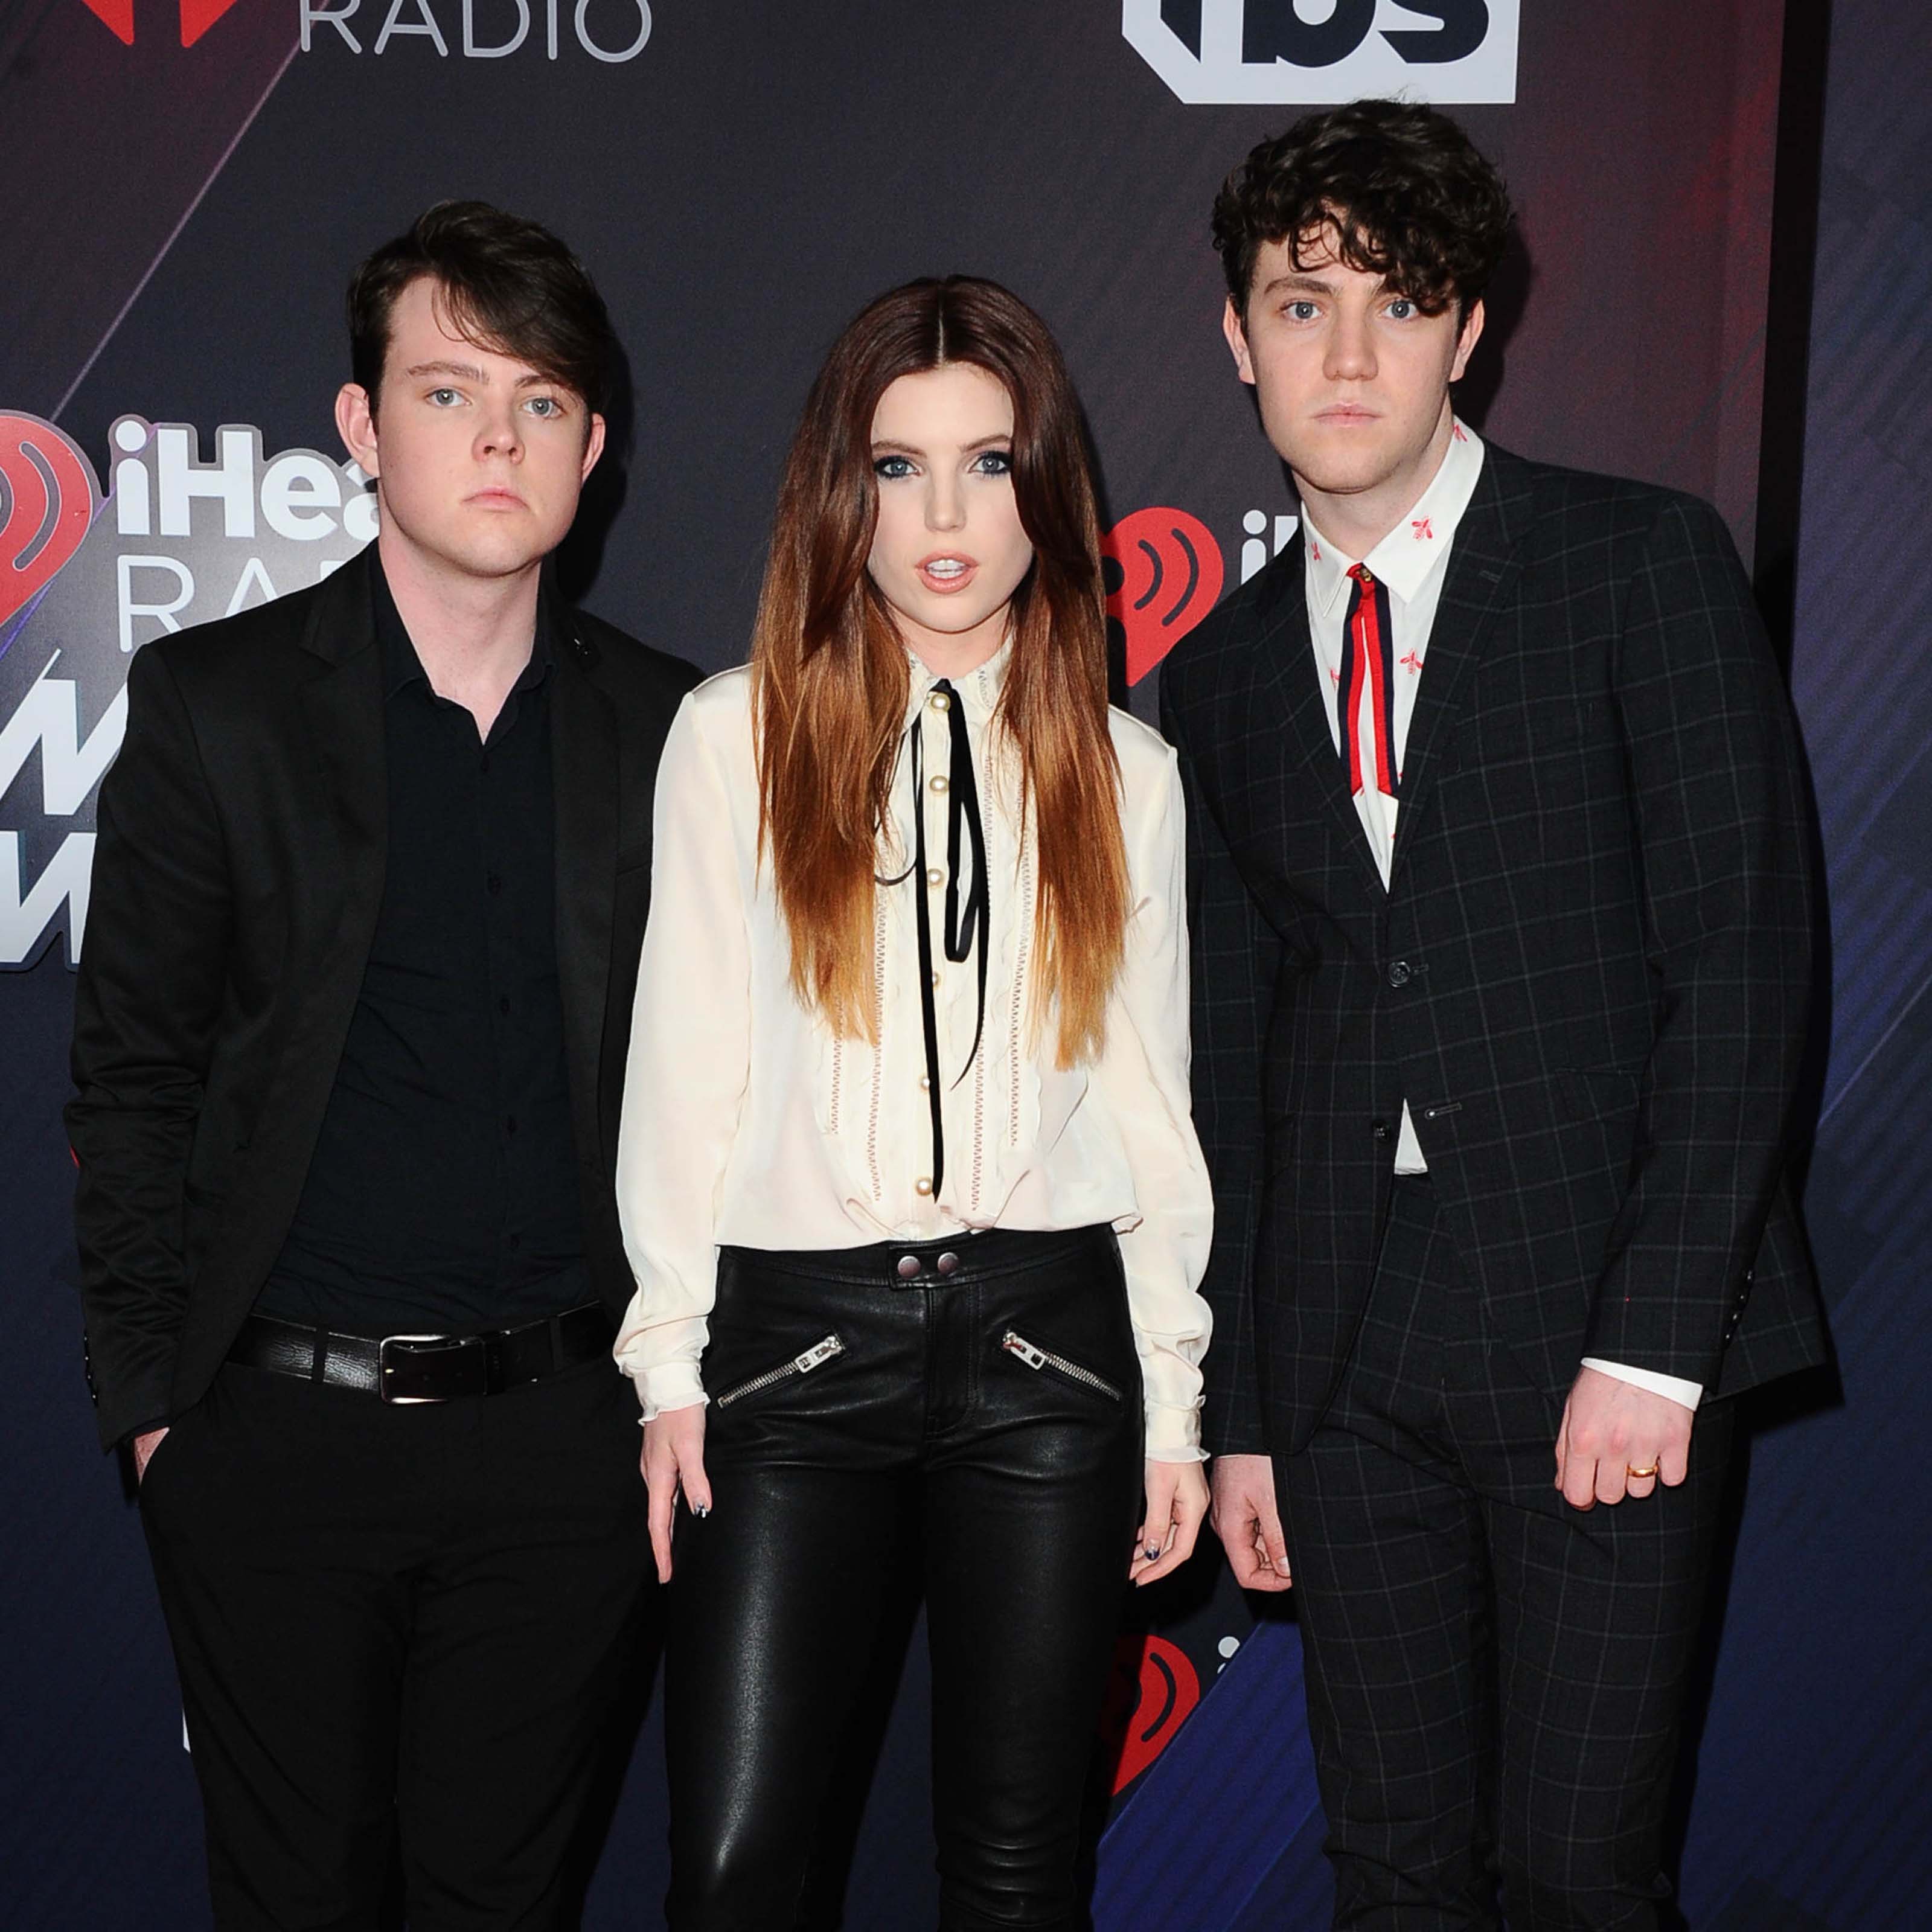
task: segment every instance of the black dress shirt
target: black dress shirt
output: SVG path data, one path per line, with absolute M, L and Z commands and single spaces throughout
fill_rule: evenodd
M 376 626 L 384 674 L 388 818 L 384 894 L 363 982 L 291 1232 L 256 1306 L 262 1313 L 359 1334 L 469 1332 L 531 1321 L 594 1298 L 586 1260 L 568 1083 L 555 935 L 554 814 L 549 715 L 553 640 L 542 603 L 531 658 L 483 740 L 466 709 L 434 693 L 378 568 L 373 572 Z

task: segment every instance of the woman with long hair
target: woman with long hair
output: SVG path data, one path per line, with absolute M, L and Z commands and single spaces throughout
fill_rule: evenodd
M 641 960 L 618 1159 L 620 1213 L 638 1287 L 616 1348 L 642 1398 L 652 1544 L 671 1594 L 666 1713 L 672 1806 L 672 1928 L 789 1928 L 813 1843 L 823 1782 L 896 1577 L 914 1564 L 927 1598 L 943 1927 L 1072 1925 L 1084 1774 L 1117 1632 L 1124 1577 L 1148 1582 L 1185 1560 L 1207 1505 L 1197 1428 L 1211 1199 L 1189 1112 L 1182 808 L 1173 753 L 1156 735 L 1109 706 L 1095 506 L 1074 394 L 1052 336 L 1025 304 L 992 282 L 951 277 L 883 296 L 847 327 L 815 382 L 786 466 L 749 666 L 712 679 L 688 698 L 666 744 L 657 788 L 652 912 Z

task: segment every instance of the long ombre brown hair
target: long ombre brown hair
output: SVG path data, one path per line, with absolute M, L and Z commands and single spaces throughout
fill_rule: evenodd
M 1103 593 L 1094 500 L 1076 398 L 1057 346 L 1040 318 L 1004 287 L 986 280 L 957 276 L 910 283 L 874 300 L 841 334 L 812 388 L 786 464 L 752 650 L 760 792 L 760 859 L 768 854 L 790 940 L 792 984 L 840 1035 L 877 1036 L 871 954 L 878 848 L 910 692 L 903 640 L 867 568 L 878 510 L 870 441 L 875 410 L 898 376 L 968 363 L 998 379 L 1012 398 L 1015 419 L 1012 475 L 1018 514 L 1036 554 L 1009 608 L 1013 650 L 994 722 L 1018 755 L 1022 820 L 1036 855 L 1035 1028 L 1058 1011 L 1058 1060 L 1064 1067 L 1097 1053 L 1121 959 L 1130 893 L 1120 818 L 1120 772 L 1109 731 Z

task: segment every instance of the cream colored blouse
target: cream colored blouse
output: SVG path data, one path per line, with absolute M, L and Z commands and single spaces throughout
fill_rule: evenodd
M 616 1196 L 636 1287 L 615 1347 L 619 1365 L 636 1381 L 645 1416 L 705 1400 L 700 1376 L 719 1246 L 826 1250 L 994 1228 L 1059 1231 L 1106 1222 L 1118 1231 L 1146 1396 L 1146 1454 L 1156 1460 L 1198 1460 L 1201 1370 L 1211 1317 L 1198 1292 L 1212 1232 L 1210 1184 L 1190 1118 L 1183 806 L 1174 752 L 1158 735 L 1120 710 L 1112 712 L 1133 908 L 1102 1052 L 1095 1062 L 1062 1070 L 1030 1027 L 1035 888 L 1034 850 L 1019 822 L 1016 763 L 989 730 L 1008 653 L 954 681 L 978 779 L 991 905 L 983 1028 L 974 962 L 951 964 L 935 940 L 935 1008 L 946 1159 L 936 1194 L 914 893 L 926 892 L 935 934 L 946 891 L 950 718 L 934 674 L 914 658 L 906 725 L 919 731 L 924 783 L 915 797 L 912 758 L 901 751 L 878 871 L 892 878 L 913 865 L 915 810 L 926 814 L 926 872 L 876 890 L 873 958 L 879 1041 L 836 1038 L 790 988 L 789 938 L 758 851 L 758 796 L 748 669 L 717 675 L 687 696 L 667 740 L 656 787 L 652 910 L 641 954 L 618 1151 Z

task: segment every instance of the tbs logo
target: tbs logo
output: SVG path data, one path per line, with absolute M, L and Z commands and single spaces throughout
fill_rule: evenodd
M 1368 95 L 1415 94 L 1438 104 L 1514 102 L 1520 0 L 1124 0 L 1122 34 L 1180 100 L 1190 104 L 1336 104 Z

